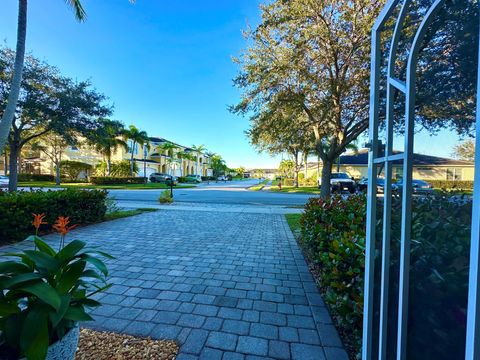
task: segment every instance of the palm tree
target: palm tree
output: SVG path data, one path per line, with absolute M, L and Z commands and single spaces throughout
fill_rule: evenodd
M 178 148 L 178 146 L 172 143 L 167 141 L 157 147 L 158 150 L 162 151 L 166 151 L 168 154 L 169 158 L 167 158 L 167 164 L 169 165 L 170 171 L 174 162 L 176 162 L 174 150 Z
M 99 119 L 100 127 L 93 133 L 93 137 L 89 140 L 97 152 L 103 155 L 106 161 L 107 167 L 107 175 L 111 176 L 111 155 L 120 147 L 128 151 L 128 145 L 122 138 L 124 131 L 123 124 L 115 120 L 103 119 Z
M 8 136 L 14 117 L 20 92 L 22 77 L 25 53 L 27 19 L 27 0 L 19 0 L 19 7 L 17 27 L 17 38 L 14 71 L 6 106 L 4 113 L 0 121 L 0 153 L 2 153 L 5 147 Z M 86 18 L 86 14 L 83 8 L 80 0 L 66 0 L 66 3 L 74 10 L 76 19 L 81 22 Z
M 130 125 L 128 129 L 123 132 L 124 139 L 133 141 L 131 145 L 130 171 L 130 175 L 134 177 L 134 154 L 137 144 L 143 148 L 144 145 L 149 144 L 149 139 L 148 135 L 146 131 L 141 131 L 136 127 L 134 125 Z
M 198 171 L 199 159 L 200 154 L 206 151 L 206 149 L 204 145 L 203 144 L 201 145 L 197 145 L 199 146 L 193 145 L 192 148 L 196 153 L 196 164 L 195 169 L 196 175 L 198 175 Z

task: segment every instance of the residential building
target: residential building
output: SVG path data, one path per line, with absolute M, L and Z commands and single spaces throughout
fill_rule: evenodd
M 196 175 L 207 176 L 212 176 L 213 172 L 210 166 L 210 160 L 207 154 L 203 153 L 198 153 L 192 148 L 178 144 L 172 142 L 163 138 L 155 137 L 150 137 L 150 146 L 144 155 L 144 149 L 136 143 L 135 149 L 132 142 L 128 141 L 128 151 L 120 147 L 112 154 L 111 161 L 114 162 L 125 160 L 130 160 L 133 150 L 133 156 L 138 168 L 137 176 L 143 177 L 145 172 L 147 176 L 155 172 L 164 173 L 176 176 Z M 90 145 L 80 143 L 74 146 L 69 146 L 62 152 L 62 160 L 66 160 L 77 161 L 89 164 L 93 166 L 104 160 L 103 156 L 97 152 Z M 37 151 L 27 158 L 21 159 L 21 172 L 44 174 L 54 174 L 54 165 L 51 160 L 44 153 Z M 174 148 L 165 151 L 162 147 L 167 143 L 174 144 Z M 4 160 L 0 161 L 0 170 L 3 175 L 3 166 Z M 183 158 L 184 154 L 189 154 L 191 158 Z M 91 174 L 85 173 L 80 176 L 85 177 Z
M 458 180 L 473 181 L 474 175 L 474 163 L 466 161 L 420 154 L 414 153 L 413 158 L 413 178 L 425 180 Z M 340 163 L 333 166 L 333 171 L 345 172 L 356 179 L 364 177 L 368 177 L 368 149 L 362 149 L 355 153 L 350 153 L 340 156 Z M 402 178 L 403 172 L 403 160 L 395 160 L 392 166 L 392 173 L 394 178 L 398 179 Z M 309 162 L 307 165 L 307 177 L 316 176 L 320 173 L 322 166 L 316 162 Z M 394 155 L 402 152 L 394 151 Z

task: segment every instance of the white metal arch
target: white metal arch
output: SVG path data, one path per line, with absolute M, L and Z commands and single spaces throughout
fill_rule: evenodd
M 374 358 L 372 346 L 373 328 L 373 294 L 376 210 L 376 189 L 377 165 L 384 164 L 385 171 L 385 187 L 383 225 L 380 305 L 379 343 L 378 359 L 386 359 L 386 342 L 387 338 L 389 267 L 390 261 L 390 234 L 392 161 L 403 159 L 403 184 L 411 184 L 412 180 L 415 92 L 416 70 L 419 52 L 427 30 L 446 0 L 435 0 L 424 16 L 411 45 L 407 62 L 406 81 L 402 81 L 394 77 L 394 68 L 399 38 L 408 8 L 413 0 L 404 0 L 397 19 L 392 37 L 389 58 L 387 65 L 387 114 L 386 123 L 387 133 L 385 155 L 379 157 L 378 151 L 379 145 L 378 135 L 379 117 L 380 57 L 380 33 L 400 0 L 390 0 L 382 11 L 372 30 L 370 117 L 369 136 L 370 140 L 369 163 L 369 180 L 367 196 L 367 211 L 364 313 L 362 359 L 369 360 Z M 480 359 L 480 287 L 478 281 L 480 274 L 479 260 L 480 256 L 480 101 L 477 94 L 477 138 L 473 212 L 472 217 L 471 255 L 469 287 L 466 360 Z M 411 186 L 403 186 L 399 288 L 397 345 L 397 360 L 406 360 L 407 348 L 407 333 L 411 224 L 411 205 L 412 191 Z M 404 153 L 393 155 L 392 141 L 393 137 L 393 88 L 405 94 L 405 128 Z M 476 89 L 480 89 L 480 78 Z

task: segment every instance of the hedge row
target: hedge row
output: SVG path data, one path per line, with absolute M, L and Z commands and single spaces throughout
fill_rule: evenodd
M 52 182 L 56 180 L 55 179 L 54 175 L 46 174 L 34 174 L 20 173 L 22 174 L 18 174 L 18 181 L 21 182 L 46 181 Z
M 13 193 L 0 192 L 0 244 L 22 240 L 33 233 L 32 220 L 32 213 L 40 214 L 45 212 L 47 225 L 42 225 L 41 232 L 50 231 L 52 225 L 58 216 L 69 216 L 72 224 L 85 224 L 97 222 L 103 220 L 106 210 L 106 204 L 107 192 L 103 190 L 90 190 L 67 189 L 56 191 L 21 191 Z
M 409 330 L 407 342 L 416 359 L 457 359 L 464 349 L 468 287 L 468 260 L 470 240 L 470 227 L 472 204 L 468 198 L 458 198 L 456 202 L 446 196 L 413 199 L 412 234 L 410 268 L 412 279 L 409 292 L 412 300 L 409 311 Z M 319 282 L 332 314 L 341 328 L 357 354 L 361 351 L 365 250 L 366 201 L 364 195 L 355 195 L 344 199 L 338 196 L 325 200 L 311 198 L 301 219 L 301 244 L 308 256 L 316 265 Z M 398 299 L 400 246 L 401 199 L 392 199 L 390 283 L 390 299 Z M 381 263 L 382 222 L 378 220 L 375 265 L 375 285 L 374 318 L 379 320 L 379 267 Z M 396 321 L 388 321 L 387 334 L 396 334 Z M 388 316 L 390 320 L 398 317 L 395 306 L 390 306 Z M 389 335 L 387 348 L 394 349 L 396 336 Z M 383 204 L 379 202 L 377 219 L 381 219 Z
M 425 180 L 429 183 L 432 184 L 434 188 L 447 189 L 447 190 L 454 189 L 460 189 L 464 190 L 473 189 L 473 181 L 463 181 L 443 180 Z
M 105 185 L 126 184 L 143 184 L 145 180 L 143 177 L 97 177 L 93 176 L 89 178 L 89 179 L 92 184 L 101 185 Z

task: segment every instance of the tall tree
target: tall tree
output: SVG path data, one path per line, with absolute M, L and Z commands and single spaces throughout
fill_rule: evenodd
M 124 132 L 124 127 L 121 122 L 104 118 L 98 120 L 99 127 L 96 130 L 90 133 L 88 141 L 94 148 L 98 152 L 103 156 L 106 162 L 107 170 L 107 176 L 111 176 L 112 165 L 111 158 L 114 153 L 120 148 L 122 148 L 126 151 L 128 151 L 128 146 L 122 137 Z
M 178 146 L 171 142 L 167 141 L 156 147 L 158 148 L 157 149 L 163 152 L 166 152 L 168 156 L 166 160 L 169 167 L 169 171 L 171 172 L 171 175 L 175 175 L 173 173 L 173 167 L 177 162 L 175 151 L 176 150 L 178 149 Z
M 321 197 L 327 197 L 330 192 L 330 177 L 334 161 L 351 141 L 355 140 L 368 127 L 370 31 L 384 1 L 358 0 L 341 0 L 330 2 L 319 0 L 277 0 L 262 6 L 262 20 L 258 28 L 245 32 L 250 45 L 238 60 L 242 70 L 233 82 L 243 90 L 242 101 L 231 110 L 241 114 L 253 114 L 253 118 L 261 116 L 276 116 L 277 112 L 287 110 L 305 114 L 308 120 L 305 129 L 315 137 L 315 149 L 323 164 Z
M 140 131 L 135 125 L 130 125 L 128 129 L 124 130 L 123 134 L 124 138 L 131 141 L 131 147 L 130 151 L 131 155 L 130 162 L 130 176 L 134 176 L 134 154 L 136 150 L 137 145 L 142 148 L 143 152 L 143 146 L 149 144 L 149 139 L 148 135 L 146 131 Z
M 60 185 L 61 179 L 61 170 L 62 156 L 64 152 L 69 144 L 66 138 L 63 136 L 53 132 L 51 132 L 46 134 L 41 137 L 37 141 L 32 144 L 32 150 L 36 150 L 40 151 L 48 157 L 52 163 L 54 167 L 55 175 L 55 181 L 56 185 Z
M 312 132 L 308 131 L 307 117 L 302 113 L 295 112 L 290 109 L 277 109 L 273 111 L 265 111 L 256 116 L 251 119 L 251 126 L 247 133 L 250 138 L 251 143 L 260 151 L 266 151 L 271 155 L 276 155 L 284 153 L 288 154 L 294 162 L 294 186 L 299 187 L 299 172 L 306 161 L 305 159 L 315 146 L 314 140 Z
M 456 158 L 467 161 L 475 161 L 475 141 L 472 139 L 468 139 L 463 142 L 456 145 L 455 146 L 452 155 Z
M 15 114 L 18 110 L 17 105 L 19 99 L 23 73 L 25 52 L 27 25 L 27 0 L 19 0 L 19 7 L 17 27 L 17 35 L 16 52 L 14 66 L 14 70 L 11 78 L 10 89 L 6 106 L 0 121 L 0 153 L 2 153 L 5 147 L 10 130 L 15 118 Z M 81 4 L 80 0 L 66 0 L 66 3 L 74 9 L 77 20 L 82 21 L 85 19 L 86 14 Z
M 199 161 L 200 155 L 206 151 L 206 149 L 204 145 L 202 144 L 197 146 L 196 145 L 192 145 L 192 148 L 193 150 L 196 154 L 196 160 L 195 171 L 196 175 L 199 175 L 198 170 L 199 165 Z
M 52 131 L 64 137 L 70 142 L 74 141 L 74 134 L 87 132 L 95 127 L 96 118 L 111 113 L 111 108 L 103 104 L 106 98 L 91 87 L 89 82 L 75 82 L 68 78 L 62 76 L 57 69 L 31 56 L 26 56 L 21 89 L 14 121 L 9 134 L 9 155 L 10 191 L 15 191 L 17 187 L 18 159 L 23 146 Z M 9 79 L 13 71 L 15 55 L 13 51 L 7 48 L 0 48 L 0 114 L 4 114 L 6 110 L 9 91 Z
M 227 169 L 226 163 L 225 162 L 220 155 L 216 154 L 212 154 L 210 158 L 210 164 L 213 171 L 213 177 L 217 177 L 224 173 Z

